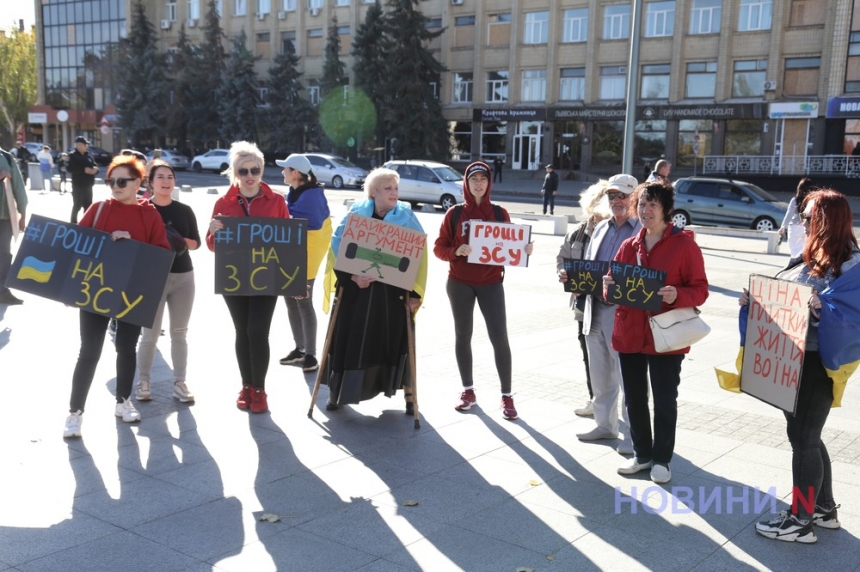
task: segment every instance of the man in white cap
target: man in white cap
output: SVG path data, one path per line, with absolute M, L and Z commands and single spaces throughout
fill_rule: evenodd
M 623 415 L 626 420 L 622 388 L 622 381 L 619 358 L 611 343 L 616 307 L 595 296 L 588 296 L 585 303 L 583 327 L 589 356 L 589 367 L 592 379 L 593 401 L 593 410 L 596 427 L 587 432 L 577 434 L 577 438 L 583 441 L 591 441 L 605 439 L 617 439 L 619 435 L 618 407 L 621 402 Z M 637 178 L 627 174 L 619 174 L 610 178 L 605 193 L 609 200 L 612 216 L 598 224 L 595 229 L 585 255 L 586 260 L 611 261 L 624 241 L 639 232 L 641 225 L 631 206 L 631 197 L 638 184 Z M 633 454 L 632 442 L 628 434 L 616 450 L 622 454 Z

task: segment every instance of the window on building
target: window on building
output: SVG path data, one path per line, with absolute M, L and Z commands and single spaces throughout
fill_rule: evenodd
M 472 124 L 469 122 L 449 122 L 449 129 L 451 144 L 450 154 L 453 161 L 471 161 Z
M 473 74 L 464 72 L 455 72 L 453 78 L 453 82 L 452 103 L 468 103 L 472 102 L 473 94 Z
M 271 0 L 257 0 L 257 14 L 267 15 L 271 13 Z
M 486 93 L 486 103 L 508 102 L 508 86 L 509 74 L 506 70 L 487 72 Z
M 469 16 L 459 16 L 454 18 L 454 47 L 474 48 L 475 36 L 474 30 L 475 22 L 475 15 Z
M 306 51 L 306 55 L 311 57 L 323 55 L 325 42 L 322 28 L 307 29 Z
M 219 17 L 223 17 L 223 0 L 215 0 L 215 8 L 217 13 Z
M 727 120 L 725 123 L 725 155 L 749 155 L 756 156 L 761 154 L 762 143 L 761 139 L 763 131 L 764 120 L 755 119 L 746 119 L 742 120 Z
M 429 30 L 442 28 L 442 18 L 428 18 L 426 22 L 425 28 Z
M 511 42 L 510 36 L 511 18 L 511 13 L 503 13 L 501 14 L 492 14 L 488 16 L 488 45 L 509 45 Z
M 644 164 L 646 161 L 652 164 L 661 157 L 664 157 L 666 153 L 666 142 L 667 120 L 644 120 L 634 122 L 634 133 L 633 160 L 634 164 Z
M 523 44 L 547 44 L 548 38 L 549 12 L 543 11 L 541 12 L 529 12 L 525 14 Z
M 282 0 L 282 7 L 283 11 L 297 11 L 297 0 Z
M 691 62 L 686 64 L 685 93 L 685 98 L 715 98 L 716 79 L 717 69 L 717 62 Z
M 671 36 L 674 34 L 675 0 L 669 1 L 649 2 L 646 7 L 646 22 L 645 37 L 656 37 Z
M 628 39 L 630 31 L 630 3 L 622 4 L 609 5 L 604 8 L 603 29 L 603 39 L 607 40 L 622 39 Z
M 297 52 L 296 39 L 296 32 L 293 30 L 289 31 L 284 31 L 280 33 L 281 48 L 280 53 L 288 53 L 290 46 L 293 52 Z
M 741 0 L 740 5 L 738 27 L 738 31 L 748 31 L 767 30 L 771 28 L 773 0 Z
M 487 156 L 500 155 L 504 156 L 506 153 L 507 131 L 507 122 L 492 121 L 482 123 L 481 138 L 481 145 L 482 155 Z
M 562 33 L 562 43 L 586 42 L 588 30 L 588 8 L 581 8 L 579 9 L 568 9 L 563 12 Z
M 323 0 L 308 0 L 308 9 L 311 10 L 321 10 L 323 7 Z
M 585 92 L 585 67 L 578 68 L 561 68 L 560 73 L 560 86 L 559 99 L 562 101 L 580 101 L 584 100 Z
M 710 155 L 712 151 L 713 127 L 714 122 L 711 120 L 679 120 L 678 147 L 678 153 L 676 159 L 676 164 L 680 166 L 692 166 L 694 156 L 698 158 L 698 164 L 701 165 L 701 161 L 706 155 Z M 694 153 L 696 143 L 698 143 L 698 154 Z M 698 141 L 695 139 L 698 135 Z
M 659 65 L 642 65 L 640 99 L 668 99 L 669 95 L 670 73 L 670 64 L 663 64 Z
M 720 29 L 721 11 L 722 0 L 693 0 L 691 11 L 689 33 L 692 35 L 718 33 Z
M 167 0 L 166 5 L 166 19 L 173 22 L 177 21 L 177 7 L 176 0 Z
M 188 18 L 194 20 L 200 20 L 200 0 L 188 0 Z
M 845 86 L 843 90 L 847 93 L 855 93 L 860 92 L 860 32 L 851 32 L 849 36 L 848 55 L 847 60 Z
M 246 13 L 247 4 L 246 0 L 234 0 L 234 13 L 233 11 L 234 16 L 244 16 Z
M 766 81 L 767 65 L 767 60 L 743 60 L 734 62 L 734 70 L 732 92 L 732 97 L 760 97 L 764 95 L 764 82 Z
M 604 100 L 621 100 L 625 99 L 626 93 L 626 82 L 627 68 L 622 66 L 609 66 L 600 68 L 600 78 L 599 99 Z
M 546 101 L 546 69 L 526 70 L 522 70 L 521 91 L 521 101 Z
M 592 152 L 592 162 L 596 165 L 620 165 L 622 158 L 622 143 L 624 139 L 624 121 L 596 121 L 593 123 Z
M 271 59 L 271 35 L 268 31 L 263 33 L 257 33 L 256 36 L 255 55 L 263 59 Z
M 261 108 L 265 108 L 269 107 L 268 98 L 268 88 L 263 85 L 257 87 L 258 100 L 258 104 L 257 106 Z
M 350 0 L 335 0 L 334 3 L 335 6 L 349 6 L 350 4 Z
M 434 99 L 438 100 L 440 96 L 440 86 L 439 82 L 433 81 L 431 81 L 429 85 L 430 85 L 431 91 Z
M 821 60 L 818 56 L 809 58 L 786 58 L 785 65 L 783 88 L 783 92 L 787 95 L 814 95 L 818 93 L 819 73 Z
M 792 0 L 790 12 L 789 25 L 793 27 L 800 26 L 820 25 L 824 24 L 826 15 L 827 5 L 819 0 Z
M 320 101 L 320 87 L 318 84 L 318 80 L 312 80 L 313 84 L 307 87 L 308 100 L 311 105 L 315 106 L 319 105 Z

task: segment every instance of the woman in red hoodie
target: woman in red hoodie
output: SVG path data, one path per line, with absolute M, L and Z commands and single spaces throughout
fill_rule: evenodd
M 474 307 L 477 302 L 485 320 L 489 337 L 494 349 L 496 367 L 501 381 L 501 405 L 505 419 L 516 420 L 517 414 L 511 395 L 512 373 L 512 359 L 507 335 L 505 299 L 503 285 L 504 267 L 470 263 L 466 261 L 471 249 L 467 242 L 468 228 L 471 220 L 510 222 L 510 217 L 505 209 L 490 202 L 491 172 L 489 165 L 478 160 L 467 167 L 464 179 L 464 204 L 453 207 L 446 212 L 433 252 L 439 259 L 450 262 L 449 276 L 446 288 L 451 305 L 455 324 L 455 352 L 463 388 L 456 410 L 465 412 L 477 403 L 473 385 L 471 339 L 473 328 Z M 533 248 L 530 243 L 526 248 L 527 254 L 531 254 Z
M 112 199 L 90 205 L 79 225 L 110 233 L 113 241 L 131 239 L 170 249 L 163 222 L 155 207 L 147 201 L 137 199 L 137 193 L 145 173 L 145 165 L 132 156 L 117 156 L 108 167 L 108 177 L 105 181 L 111 190 Z M 81 309 L 80 316 L 81 347 L 73 376 L 70 403 L 70 414 L 65 423 L 64 437 L 80 437 L 83 411 L 101 353 L 110 317 Z M 141 329 L 137 326 L 120 320 L 117 325 L 115 343 L 117 358 L 115 415 L 125 422 L 135 422 L 140 420 L 140 415 L 129 399 L 136 367 L 136 348 Z
M 237 408 L 260 414 L 268 410 L 265 382 L 270 358 L 269 333 L 273 314 L 276 306 L 277 296 L 224 295 L 224 299 L 233 320 L 236 335 L 235 347 L 242 383 L 242 387 L 237 400 Z M 272 191 L 268 185 L 262 182 L 264 156 L 255 144 L 244 141 L 232 143 L 230 150 L 230 166 L 224 173 L 232 183 L 226 194 L 216 202 L 206 238 L 208 249 L 215 251 L 215 233 L 225 227 L 219 217 L 257 217 L 290 218 L 284 197 Z

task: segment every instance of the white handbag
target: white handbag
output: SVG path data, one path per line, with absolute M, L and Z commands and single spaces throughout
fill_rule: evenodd
M 655 349 L 659 353 L 675 351 L 688 347 L 704 338 L 712 329 L 700 318 L 700 309 L 692 307 L 685 307 L 671 310 L 667 312 L 650 316 L 649 321 Z

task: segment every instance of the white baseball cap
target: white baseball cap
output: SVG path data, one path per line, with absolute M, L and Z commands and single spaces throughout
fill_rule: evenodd
M 631 175 L 625 174 L 619 174 L 613 176 L 608 180 L 609 184 L 606 189 L 606 192 L 616 190 L 628 195 L 632 194 L 638 185 L 638 180 Z
M 276 160 L 276 164 L 281 167 L 288 167 L 300 172 L 305 175 L 307 175 L 311 172 L 312 168 L 310 161 L 304 155 L 298 154 L 291 154 L 284 160 Z

